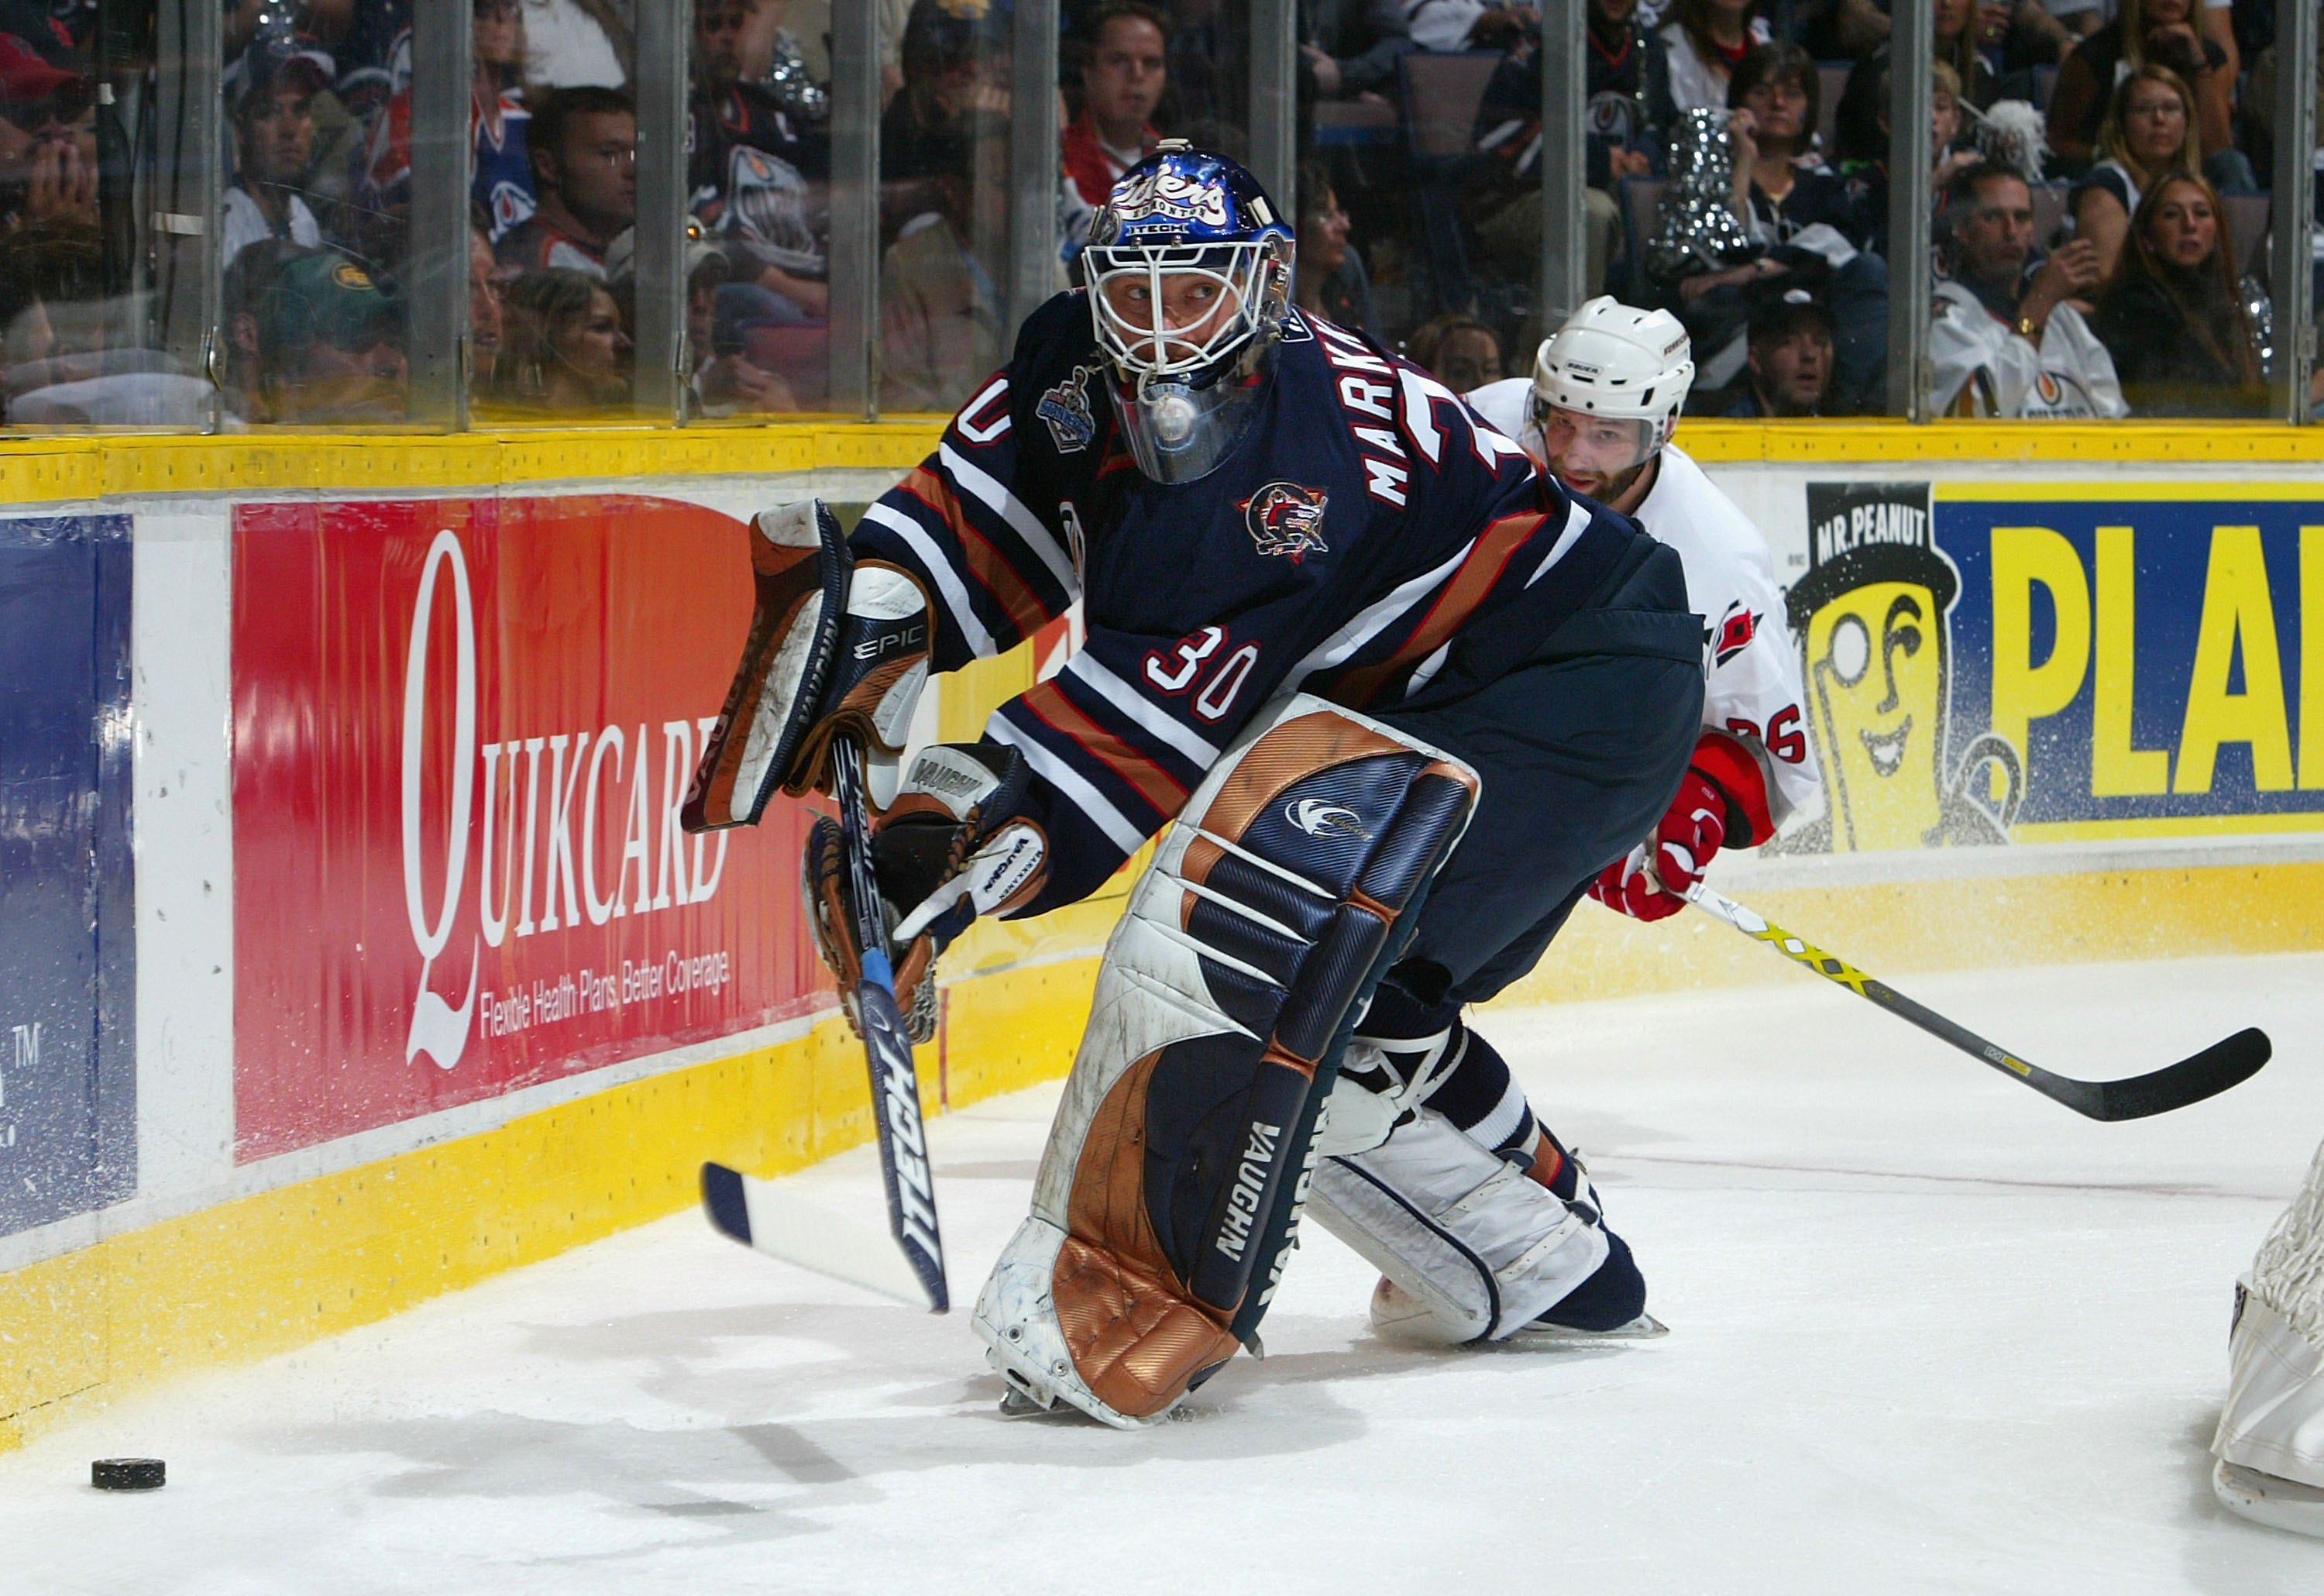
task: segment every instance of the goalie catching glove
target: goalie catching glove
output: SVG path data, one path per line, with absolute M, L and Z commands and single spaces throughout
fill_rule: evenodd
M 1601 871 L 1588 895 L 1609 908 L 1642 921 L 1655 921 L 1676 913 L 1685 906 L 1684 892 L 1700 882 L 1712 857 L 1734 837 L 1736 846 L 1752 846 L 1772 834 L 1773 826 L 1760 824 L 1766 812 L 1764 779 L 1757 763 L 1737 739 L 1709 731 L 1700 738 L 1689 767 L 1667 811 L 1650 838 Z
M 830 746 L 835 735 L 852 733 L 864 748 L 869 803 L 881 810 L 896 798 L 899 763 L 929 669 L 930 632 L 927 598 L 916 579 L 900 567 L 876 562 L 856 565 L 835 518 L 819 500 L 807 500 L 760 514 L 750 530 L 755 605 L 744 653 L 680 813 L 688 833 L 757 823 L 774 792 L 831 791 Z
M 1019 816 L 1028 777 L 1021 753 L 1001 744 L 936 744 L 920 752 L 874 831 L 871 848 L 883 921 L 896 947 L 892 986 L 916 1043 L 933 1038 L 936 1016 L 933 971 L 936 956 L 980 915 L 1013 909 L 1038 894 L 1047 878 L 1047 842 L 1039 826 Z M 843 995 L 853 992 L 863 968 L 841 826 L 830 818 L 818 818 L 809 835 L 800 875 L 807 920 Z

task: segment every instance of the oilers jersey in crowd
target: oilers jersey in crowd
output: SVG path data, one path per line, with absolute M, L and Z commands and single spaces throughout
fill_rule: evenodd
M 1175 815 L 1224 748 L 1271 698 L 1301 688 L 1373 711 L 1452 699 L 1509 671 L 1587 601 L 1637 534 L 1626 521 L 1537 478 L 1523 451 L 1422 370 L 1327 322 L 1291 312 L 1268 394 L 1224 463 L 1198 481 L 1165 486 L 1141 474 L 1120 442 L 1085 292 L 1058 296 L 1028 319 L 1011 363 L 978 390 L 948 427 L 935 455 L 871 508 L 851 540 L 857 558 L 893 562 L 917 576 L 932 602 L 934 669 L 949 670 L 1013 647 L 1082 598 L 1086 641 L 1063 670 L 997 710 L 985 735 L 1021 750 L 1036 780 L 1028 812 L 1050 835 L 1051 881 L 1026 914 L 1084 897 Z

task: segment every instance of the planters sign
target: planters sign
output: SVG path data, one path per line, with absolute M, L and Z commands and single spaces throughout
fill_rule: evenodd
M 683 503 L 610 497 L 237 507 L 235 526 L 235 729 L 237 1154 L 245 1160 L 802 1012 L 820 1001 L 794 883 L 805 811 L 781 805 L 760 831 L 687 837 L 676 813 L 749 621 L 751 596 L 739 522 Z
M 2314 491 L 2153 485 L 2104 497 L 2087 487 L 1946 484 L 1932 502 L 1928 484 L 1808 484 L 1808 548 L 1788 602 L 1830 797 L 1827 817 L 1790 841 L 1794 850 L 1863 850 L 1986 843 L 2324 829 L 2324 498 Z

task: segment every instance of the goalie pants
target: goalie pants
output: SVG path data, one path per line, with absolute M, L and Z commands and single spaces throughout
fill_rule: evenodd
M 1651 833 L 1675 794 L 1701 729 L 1703 684 L 1702 619 L 1689 612 L 1683 567 L 1674 549 L 1644 540 L 1609 579 L 1598 597 L 1550 636 L 1519 669 L 1452 703 L 1416 709 L 1374 711 L 1381 720 L 1468 763 L 1482 779 L 1482 798 L 1458 847 L 1434 878 L 1415 935 L 1392 978 L 1425 1002 L 1474 1003 L 1489 999 L 1533 968 L 1597 874 Z

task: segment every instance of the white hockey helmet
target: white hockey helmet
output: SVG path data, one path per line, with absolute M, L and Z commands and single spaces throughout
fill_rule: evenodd
M 1670 311 L 1625 306 L 1610 296 L 1600 296 L 1581 306 L 1537 350 L 1530 407 L 1533 426 L 1539 427 L 1554 409 L 1602 419 L 1640 421 L 1638 463 L 1669 439 L 1694 376 L 1690 338 L 1683 324 Z

